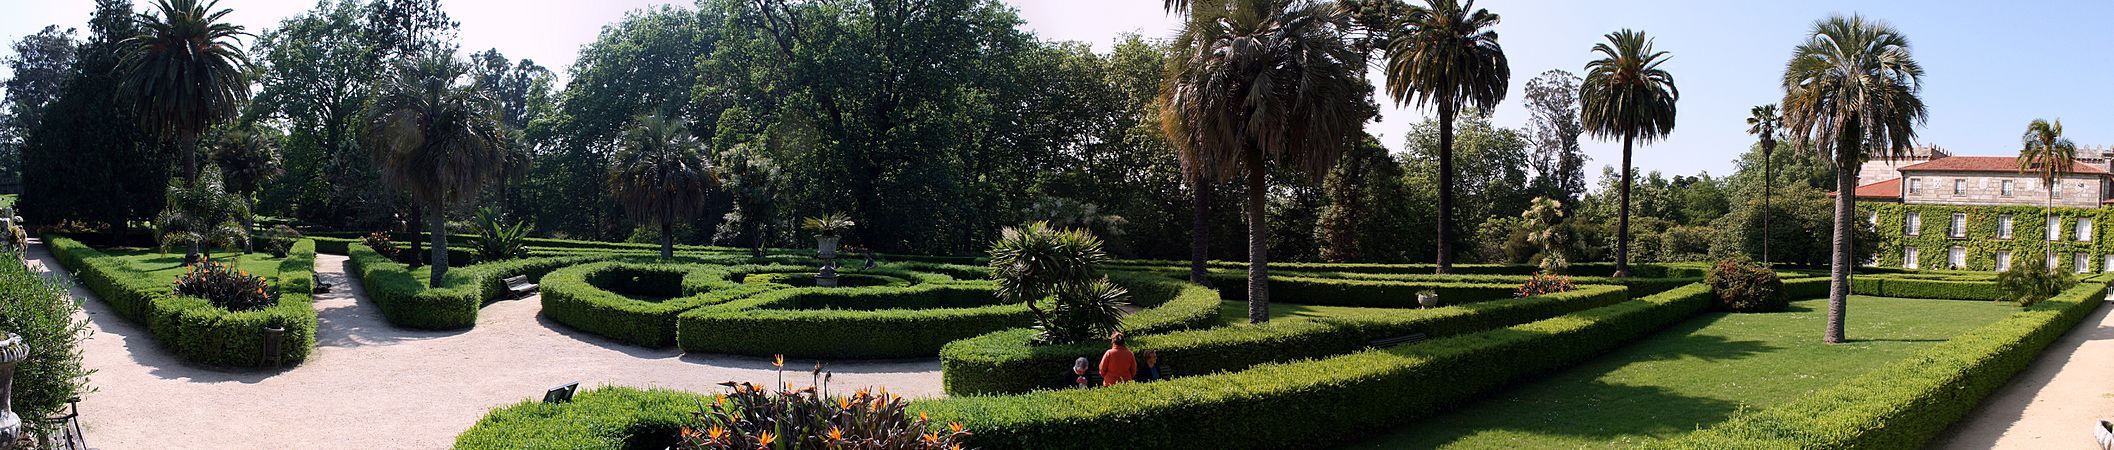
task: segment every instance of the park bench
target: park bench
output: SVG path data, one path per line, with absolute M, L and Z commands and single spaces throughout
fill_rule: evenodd
M 1423 341 L 1429 337 L 1424 333 L 1416 333 L 1407 335 L 1376 339 L 1369 342 L 1372 347 L 1379 348 L 1388 348 L 1401 345 L 1411 344 Z
M 519 275 L 502 279 L 504 280 L 509 298 L 515 298 L 524 297 L 534 292 L 538 289 L 537 285 L 528 281 L 527 275 Z

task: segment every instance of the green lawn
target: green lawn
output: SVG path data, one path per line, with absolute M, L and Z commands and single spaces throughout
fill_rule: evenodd
M 1290 320 L 1303 320 L 1324 317 L 1337 317 L 1346 312 L 1359 311 L 1369 311 L 1383 308 L 1301 305 L 1297 304 L 1271 303 L 1269 307 L 1273 321 Z M 1223 301 L 1220 318 L 1224 324 L 1247 324 L 1247 303 L 1243 301 Z
M 1707 314 L 1575 367 L 1499 393 L 1454 412 L 1425 419 L 1349 448 L 1439 448 L 1482 449 L 1548 448 L 1627 448 L 1648 437 L 1669 437 L 1724 420 L 1739 409 L 1773 405 L 1898 360 L 1968 330 L 1994 322 L 2019 309 L 1984 301 L 1920 300 L 1852 296 L 1846 329 L 1853 342 L 1831 346 L 1820 342 L 1826 311 L 1825 300 L 1795 301 L 1789 312 L 1764 314 Z
M 129 268 L 151 275 L 163 275 L 172 281 L 185 270 L 183 264 L 184 254 L 182 250 L 175 249 L 165 254 L 152 249 L 110 249 L 103 252 L 124 262 Z M 239 270 L 270 279 L 276 278 L 283 258 L 272 258 L 268 253 L 255 253 L 244 255 L 234 252 L 220 252 L 210 256 L 213 260 L 224 264 L 234 260 Z

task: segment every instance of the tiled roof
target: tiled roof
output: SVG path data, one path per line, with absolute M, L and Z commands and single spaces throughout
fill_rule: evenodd
M 2020 169 L 2017 158 L 2000 156 L 1952 156 L 1899 168 L 1900 172 L 1921 171 L 2005 172 L 2019 173 Z M 2093 165 L 2073 160 L 2071 173 L 2091 175 L 2110 175 L 2110 171 Z
M 1856 187 L 1855 192 L 1856 198 L 1862 199 L 1885 200 L 1892 200 L 1899 201 L 1902 197 L 1902 179 L 1895 178 Z M 1831 191 L 1830 196 L 1837 195 Z

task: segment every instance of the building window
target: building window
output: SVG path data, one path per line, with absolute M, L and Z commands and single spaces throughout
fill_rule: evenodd
M 2000 184 L 2000 195 L 2008 197 L 2013 195 L 2013 180 L 2002 180 Z
M 1911 194 L 1916 194 L 1920 193 L 1920 178 L 1910 178 L 1908 181 L 1908 192 Z
M 2103 272 L 2114 272 L 2114 254 L 2104 255 L 2101 268 Z
M 1966 238 L 1966 215 L 1963 213 L 1953 213 L 1951 219 L 1952 219 L 1949 228 L 1949 235 L 1953 238 Z
M 1905 247 L 1903 257 L 1903 268 L 1914 269 L 1919 268 L 1918 258 L 1919 259 L 1918 249 L 1915 247 Z
M 1904 234 L 1911 236 L 1920 235 L 1920 216 L 1919 212 L 1912 211 L 1906 213 L 1905 227 Z
M 2050 184 L 2050 193 L 2053 198 L 2063 198 L 2063 190 L 2060 181 Z
M 2089 270 L 2089 256 L 2085 253 L 2076 253 L 2073 258 L 2073 262 L 2076 273 L 2087 273 Z
M 2060 231 L 2061 229 L 2060 225 L 2061 221 L 2060 217 L 2049 217 L 2046 221 L 2046 236 L 2048 241 L 2052 242 L 2059 241 L 2061 235 Z
M 1966 255 L 1964 247 L 1960 246 L 1954 246 L 1949 249 L 1948 258 L 1949 268 L 1956 269 L 1961 269 L 1966 267 Z
M 2013 235 L 2012 229 L 2013 217 L 2007 214 L 1999 216 L 1998 220 L 1997 239 L 2010 239 Z
M 2093 220 L 2089 217 L 2079 217 L 2074 225 L 2075 231 L 2075 239 L 2080 242 L 2090 242 L 2092 239 Z
M 2047 269 L 2051 270 L 2055 270 L 2059 269 L 2059 256 L 2053 253 L 2049 253 L 2047 256 L 2046 265 Z
M 1953 186 L 1953 194 L 1958 195 L 1963 194 L 1965 186 L 1965 179 L 1955 179 Z
M 2009 270 L 2011 265 L 2011 252 L 2008 250 L 2000 250 L 1996 252 L 1995 269 L 2000 272 Z M 2114 258 L 2114 255 L 2109 255 L 2109 258 Z

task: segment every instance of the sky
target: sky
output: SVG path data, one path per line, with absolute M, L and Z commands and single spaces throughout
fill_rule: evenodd
M 1975 2 L 1898 0 L 1894 1 L 1482 0 L 1475 5 L 1503 16 L 1496 29 L 1513 70 L 1508 97 L 1493 113 L 1498 126 L 1525 128 L 1528 119 L 1523 104 L 1525 83 L 1545 70 L 1560 69 L 1579 74 L 1604 34 L 1626 27 L 1645 31 L 1673 58 L 1662 67 L 1672 73 L 1681 92 L 1675 131 L 1665 140 L 1637 147 L 1632 156 L 1642 170 L 1691 175 L 1703 170 L 1719 177 L 1733 172 L 1733 160 L 1753 142 L 1744 122 L 1751 107 L 1781 100 L 1780 75 L 1785 60 L 1815 22 L 1832 14 L 1860 14 L 1891 23 L 1910 38 L 1915 58 L 1927 68 L 1923 94 L 1931 114 L 1918 139 L 1962 155 L 2014 155 L 2026 123 L 2036 118 L 2063 119 L 2067 136 L 2083 147 L 2114 146 L 2114 59 L 2103 53 L 2114 46 L 2114 35 L 2104 31 L 2103 18 L 2114 17 L 2114 1 Z M 510 58 L 527 58 L 560 71 L 570 66 L 579 47 L 593 41 L 603 25 L 619 20 L 627 11 L 659 4 L 689 5 L 689 0 L 444 0 L 443 8 L 463 25 L 459 35 L 464 52 L 495 47 Z M 1180 19 L 1164 14 L 1158 0 L 1002 0 L 1020 11 L 1024 28 L 1047 40 L 1088 42 L 1104 53 L 1123 32 L 1161 39 L 1172 35 Z M 93 0 L 2 0 L 10 14 L 0 15 L 0 38 L 11 43 L 50 24 L 84 29 Z M 259 32 L 315 5 L 303 0 L 220 0 L 220 6 L 235 9 L 226 19 Z M 1406 131 L 1433 111 L 1395 106 L 1392 100 L 1379 93 L 1383 118 L 1366 127 L 1389 147 L 1400 151 Z M 1604 166 L 1620 164 L 1620 143 L 1583 138 L 1592 177 Z

